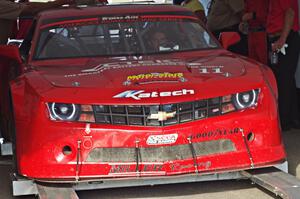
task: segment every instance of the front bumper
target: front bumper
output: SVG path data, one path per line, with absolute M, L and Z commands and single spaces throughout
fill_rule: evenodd
M 17 134 L 17 157 L 19 174 L 34 179 L 44 181 L 65 181 L 65 182 L 94 179 L 147 177 L 154 176 L 169 176 L 194 173 L 211 174 L 262 167 L 268 167 L 283 162 L 286 156 L 282 142 L 277 117 L 266 116 L 267 112 L 251 109 L 246 111 L 173 126 L 161 128 L 122 127 L 109 125 L 103 126 L 94 124 L 68 123 L 54 122 L 47 120 L 40 120 L 35 124 Z M 153 135 L 167 135 L 176 133 L 178 137 L 174 143 L 166 144 L 149 145 L 146 140 Z M 69 147 L 71 153 L 67 155 L 62 152 L 65 146 Z M 16 126 L 22 126 L 21 122 Z

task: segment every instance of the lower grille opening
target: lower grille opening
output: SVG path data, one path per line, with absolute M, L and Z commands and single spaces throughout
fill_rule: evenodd
M 163 162 L 175 160 L 180 160 L 189 159 L 193 158 L 193 157 L 188 144 L 183 145 L 165 146 L 156 147 L 140 148 L 140 162 Z M 136 160 L 135 148 L 95 148 L 90 152 L 86 161 L 89 162 L 135 162 Z M 236 151 L 236 147 L 232 141 L 228 139 L 220 139 L 222 140 L 217 140 L 194 143 L 193 144 L 195 151 L 197 157 L 218 154 Z

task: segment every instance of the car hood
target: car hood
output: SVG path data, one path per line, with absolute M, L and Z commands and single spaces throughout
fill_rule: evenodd
M 54 87 L 60 88 L 81 90 L 81 96 L 86 95 L 82 90 L 86 90 L 86 92 L 92 93 L 99 92 L 97 96 L 108 101 L 115 97 L 120 98 L 129 98 L 133 100 L 139 100 L 142 98 L 136 98 L 137 95 L 148 96 L 149 99 L 153 95 L 167 94 L 164 92 L 174 92 L 175 95 L 179 93 L 189 95 L 193 92 L 193 97 L 195 97 L 194 93 L 201 93 L 207 97 L 209 92 L 213 96 L 213 91 L 224 91 L 231 92 L 231 88 L 246 87 L 252 88 L 253 85 L 261 81 L 260 74 L 257 66 L 249 64 L 239 57 L 230 53 L 222 53 L 217 56 L 214 53 L 207 56 L 178 58 L 174 57 L 167 59 L 160 57 L 149 56 L 137 57 L 120 57 L 111 59 L 89 59 L 84 63 L 68 63 L 64 65 L 58 64 L 46 65 L 35 67 L 37 72 Z M 202 96 L 196 95 L 200 98 Z
M 97 87 L 106 88 L 112 88 L 143 85 L 145 87 L 149 86 L 152 87 L 157 85 L 178 83 L 183 84 L 189 84 L 193 83 L 198 84 L 201 82 L 214 81 L 242 76 L 246 74 L 246 70 L 244 65 L 239 59 L 235 59 L 229 56 L 222 56 L 218 57 L 210 57 L 195 59 L 155 59 L 123 60 L 121 58 L 118 60 L 104 60 L 107 62 L 100 62 L 97 60 L 91 60 L 87 63 L 83 65 L 68 66 L 46 66 L 38 67 L 38 72 L 54 86 L 61 87 L 80 87 L 93 88 Z

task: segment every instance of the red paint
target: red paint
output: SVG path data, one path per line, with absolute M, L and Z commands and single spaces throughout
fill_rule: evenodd
M 191 142 L 200 142 L 212 140 L 227 139 L 231 140 L 236 148 L 235 152 L 224 153 L 202 156 L 197 158 L 199 173 L 203 174 L 248 169 L 252 166 L 241 132 L 211 136 L 196 136 L 200 133 L 225 129 L 229 131 L 238 128 L 244 129 L 245 136 L 251 132 L 255 134 L 255 139 L 248 143 L 255 167 L 268 167 L 285 160 L 286 156 L 281 137 L 278 121 L 276 96 L 277 92 L 275 79 L 270 69 L 246 58 L 240 57 L 220 48 L 216 49 L 146 56 L 137 61 L 132 57 L 127 57 L 126 62 L 120 59 L 108 57 L 100 57 L 48 60 L 33 61 L 30 56 L 27 64 L 21 66 L 23 72 L 10 83 L 12 93 L 16 130 L 16 143 L 18 171 L 20 175 L 35 179 L 61 180 L 70 179 L 75 181 L 78 146 L 78 141 L 81 141 L 79 175 L 80 179 L 120 177 L 136 177 L 136 162 L 120 163 L 86 162 L 87 156 L 96 147 L 123 147 L 136 148 L 136 140 L 139 140 L 138 146 L 142 148 L 151 147 L 146 142 L 149 135 L 179 134 L 177 140 L 171 145 L 181 145 L 188 144 L 188 137 L 194 137 Z M 87 127 L 86 123 L 72 122 L 59 122 L 50 120 L 46 102 L 70 103 L 91 105 L 95 104 L 116 105 L 135 105 L 164 104 L 186 102 L 243 92 L 252 89 L 260 89 L 257 107 L 224 115 L 182 124 L 164 127 L 122 126 L 90 124 L 91 133 L 86 132 Z M 186 159 L 156 163 L 139 162 L 140 176 L 150 176 L 184 174 L 196 172 L 193 159 Z M 34 50 L 41 26 L 48 26 L 40 21 L 52 18 L 76 15 L 80 16 L 105 13 L 139 13 L 134 7 L 118 6 L 113 6 L 111 10 L 102 8 L 92 8 L 47 12 L 39 15 L 37 26 L 33 41 L 31 52 Z M 182 73 L 188 81 L 179 83 L 158 83 L 124 86 L 123 82 L 131 75 L 166 72 L 173 73 Z M 193 89 L 195 94 L 167 97 L 145 98 L 138 101 L 131 98 L 114 98 L 112 97 L 127 90 L 143 90 L 147 92 L 179 91 L 183 89 Z M 212 70 L 207 74 L 200 74 L 196 68 L 186 67 L 190 60 L 203 66 L 216 65 L 223 66 L 221 71 L 231 73 L 229 78 Z M 186 11 L 185 9 L 169 6 L 142 6 L 146 12 L 157 12 L 161 14 L 166 11 Z M 94 68 L 102 64 L 113 64 L 117 66 L 129 66 L 102 69 L 93 74 L 78 75 L 83 70 Z M 153 64 L 149 67 L 140 63 L 141 61 L 156 62 L 155 60 L 174 60 L 168 65 Z M 1 71 L 1 79 L 6 76 L 10 64 L 5 64 Z M 73 152 L 69 155 L 63 155 L 62 150 L 64 146 L 69 146 Z M 72 82 L 80 82 L 80 87 L 73 87 Z

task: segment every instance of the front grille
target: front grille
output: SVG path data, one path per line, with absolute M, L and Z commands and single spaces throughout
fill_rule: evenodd
M 96 123 L 101 124 L 127 125 L 144 126 L 165 126 L 178 124 L 202 119 L 221 115 L 230 112 L 234 111 L 234 107 L 232 104 L 230 95 L 224 97 L 220 97 L 190 102 L 179 103 L 160 105 L 94 105 L 93 107 L 95 118 Z M 158 112 L 175 113 L 173 116 L 171 116 L 163 121 L 156 119 L 150 118 L 150 114 L 157 114 Z
M 139 157 L 141 162 L 164 162 L 168 161 L 189 159 L 193 158 L 193 156 L 189 144 L 182 144 L 184 145 L 164 146 L 158 147 L 140 148 L 139 153 Z M 136 148 L 94 148 L 89 154 L 86 161 L 89 162 L 136 162 Z M 196 157 L 200 157 L 209 155 L 227 153 L 236 151 L 236 147 L 232 141 L 227 139 L 222 139 L 218 140 L 208 141 L 203 142 L 193 143 Z

